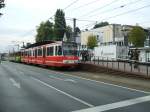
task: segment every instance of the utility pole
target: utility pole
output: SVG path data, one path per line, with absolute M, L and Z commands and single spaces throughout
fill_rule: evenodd
M 75 42 L 76 41 L 75 37 L 76 39 L 76 18 L 73 18 L 73 37 L 72 41 Z

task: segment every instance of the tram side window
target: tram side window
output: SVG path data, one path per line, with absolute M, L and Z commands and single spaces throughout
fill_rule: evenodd
M 30 49 L 30 56 L 32 56 L 32 51 Z
M 29 56 L 31 56 L 31 50 L 27 51 L 29 52 Z
M 58 46 L 58 55 L 62 55 L 62 47 L 60 46 Z
M 27 51 L 27 56 L 29 56 L 29 51 Z
M 38 50 L 38 56 L 42 56 L 42 48 L 41 48 L 39 49 Z
M 53 47 L 47 47 L 47 56 L 53 56 L 54 51 Z
M 35 56 L 35 50 L 32 50 L 32 56 Z
M 30 50 L 30 56 L 32 56 L 32 50 Z
M 25 51 L 23 51 L 22 54 L 22 56 L 25 56 Z
M 25 51 L 25 56 L 28 56 L 28 51 Z
M 56 57 L 58 54 L 57 49 L 58 51 L 58 46 L 55 46 L 55 53 Z
M 37 49 L 35 49 L 35 57 L 37 57 Z
M 21 52 L 21 56 L 24 56 L 24 52 Z
M 62 47 L 60 46 L 56 46 L 55 49 L 55 55 L 62 55 Z

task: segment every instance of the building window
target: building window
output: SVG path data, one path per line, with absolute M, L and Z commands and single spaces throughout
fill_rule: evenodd
M 150 62 L 150 51 L 147 51 L 146 54 L 146 58 L 147 62 Z

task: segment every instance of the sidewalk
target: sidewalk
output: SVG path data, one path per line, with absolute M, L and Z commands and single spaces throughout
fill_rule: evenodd
M 102 68 L 106 70 L 105 71 L 109 72 L 114 70 L 114 72 L 120 72 L 129 74 L 134 75 L 138 75 L 146 77 L 150 77 L 150 66 L 148 65 L 140 64 L 139 63 L 137 68 L 133 67 L 136 65 L 133 63 L 131 63 L 131 64 L 127 62 L 111 61 L 87 61 L 85 62 L 81 62 L 81 64 L 95 65 L 96 66 L 102 69 Z

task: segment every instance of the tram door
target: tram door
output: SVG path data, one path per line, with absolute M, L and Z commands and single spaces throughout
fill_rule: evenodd
M 46 47 L 43 47 L 43 64 L 45 64 L 46 56 Z

